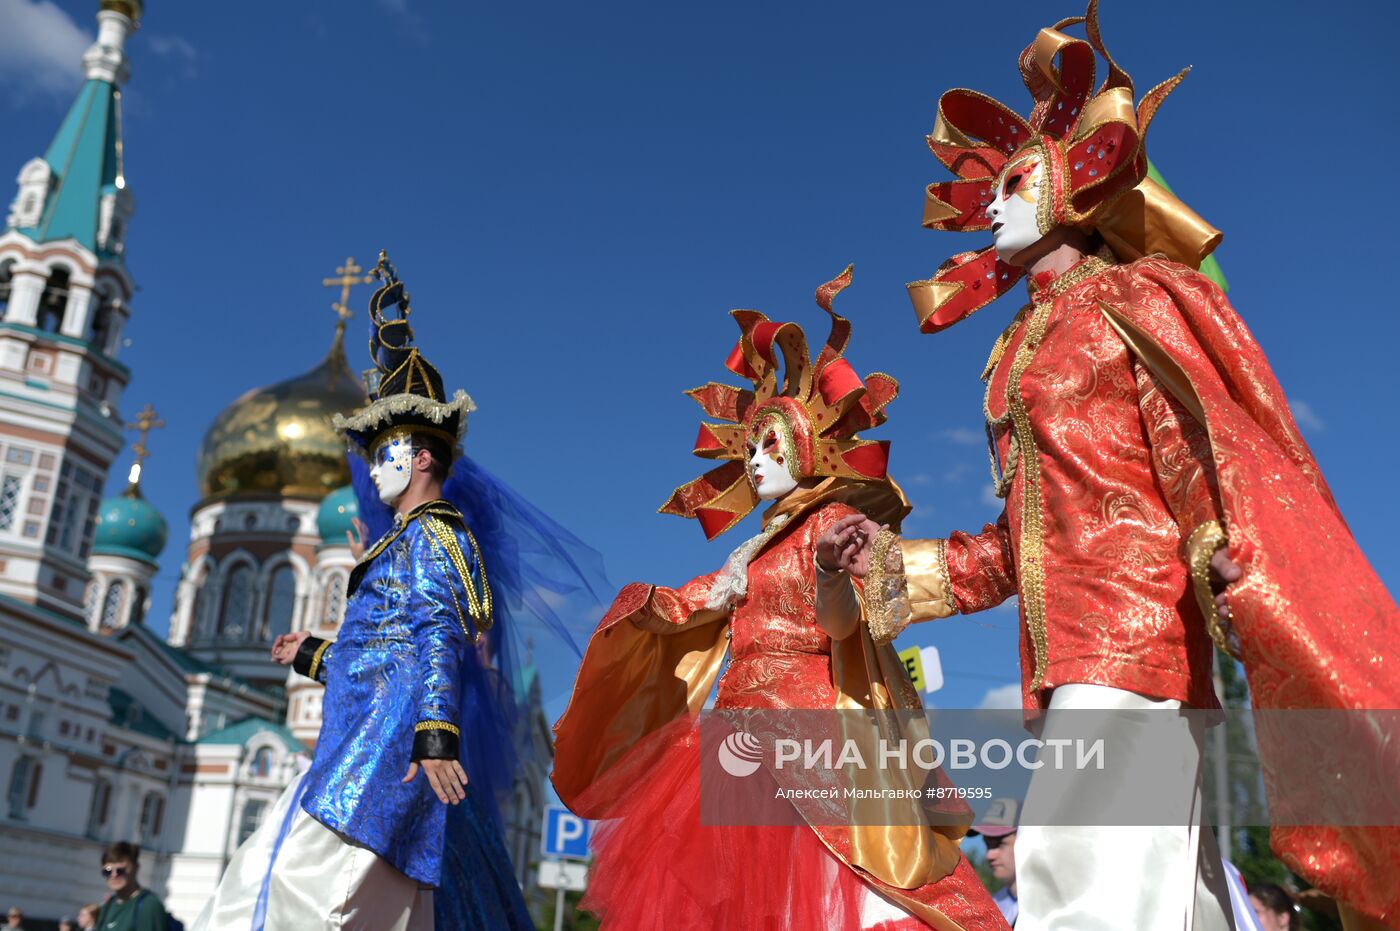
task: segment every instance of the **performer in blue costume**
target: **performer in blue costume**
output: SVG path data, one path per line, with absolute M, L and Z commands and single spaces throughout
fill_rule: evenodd
M 300 631 L 277 638 L 273 658 L 326 685 L 322 725 L 311 768 L 289 787 L 257 832 L 237 852 L 194 931 L 301 931 L 320 928 L 366 931 L 533 930 L 502 837 L 498 802 L 510 791 L 517 767 L 516 638 L 530 621 L 578 653 L 576 640 L 555 609 L 566 603 L 584 625 L 601 610 L 597 594 L 607 588 L 597 555 L 459 452 L 468 413 L 475 407 L 464 391 L 447 399 L 440 375 L 413 343 L 407 292 L 382 252 L 375 274 L 383 283 L 371 299 L 370 405 L 336 424 L 365 462 L 351 461 L 363 518 L 379 539 L 362 554 L 349 578 L 346 614 L 335 642 Z

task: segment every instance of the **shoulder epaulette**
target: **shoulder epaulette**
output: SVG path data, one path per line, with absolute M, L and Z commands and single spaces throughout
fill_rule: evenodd
M 467 595 L 467 613 L 473 622 L 468 626 L 460 603 L 455 604 L 466 635 L 475 640 L 493 624 L 492 595 L 479 545 L 455 508 L 447 507 L 447 512 L 439 513 L 430 508 L 419 514 L 417 518 L 433 547 L 443 553 L 458 576 Z M 475 583 L 455 528 L 448 522 L 455 517 L 472 550 L 480 579 L 479 589 Z M 454 602 L 458 598 L 454 589 Z

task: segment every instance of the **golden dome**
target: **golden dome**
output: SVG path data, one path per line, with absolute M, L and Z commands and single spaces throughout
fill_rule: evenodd
M 345 442 L 330 425 L 334 414 L 347 414 L 368 403 L 363 384 L 352 372 L 343 349 L 343 327 L 339 327 L 327 357 L 309 372 L 272 385 L 251 390 L 232 403 L 213 421 L 201 444 L 197 461 L 197 476 L 204 498 L 249 493 L 318 498 L 350 482 Z

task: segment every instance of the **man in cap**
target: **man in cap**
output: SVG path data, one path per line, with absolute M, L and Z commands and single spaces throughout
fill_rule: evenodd
M 1016 838 L 1019 804 L 1016 800 L 1008 798 L 998 798 L 993 800 L 986 810 L 981 821 L 973 825 L 967 836 L 982 836 L 987 852 L 987 863 L 994 878 L 1004 885 L 993 894 L 992 898 L 1008 922 L 1014 927 L 1019 914 L 1014 847 Z

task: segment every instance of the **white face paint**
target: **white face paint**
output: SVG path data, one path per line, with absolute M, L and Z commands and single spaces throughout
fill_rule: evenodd
M 375 449 L 370 474 L 378 490 L 381 501 L 392 506 L 407 488 L 412 472 L 412 461 L 413 457 L 411 438 L 405 435 L 383 440 Z
M 1017 265 L 1016 256 L 1039 241 L 1044 235 L 1039 227 L 1037 216 L 1039 200 L 1043 193 L 1041 189 L 1045 170 L 1041 156 L 1035 152 L 1029 152 L 1005 168 L 992 192 L 992 199 L 985 212 L 991 221 L 995 248 L 1000 259 L 1008 264 Z
M 750 439 L 748 468 L 751 479 L 760 500 L 774 500 L 782 497 L 795 489 L 799 483 L 787 464 L 794 461 L 793 452 L 787 448 L 787 442 L 775 418 L 768 418 L 763 421 L 762 431 Z

